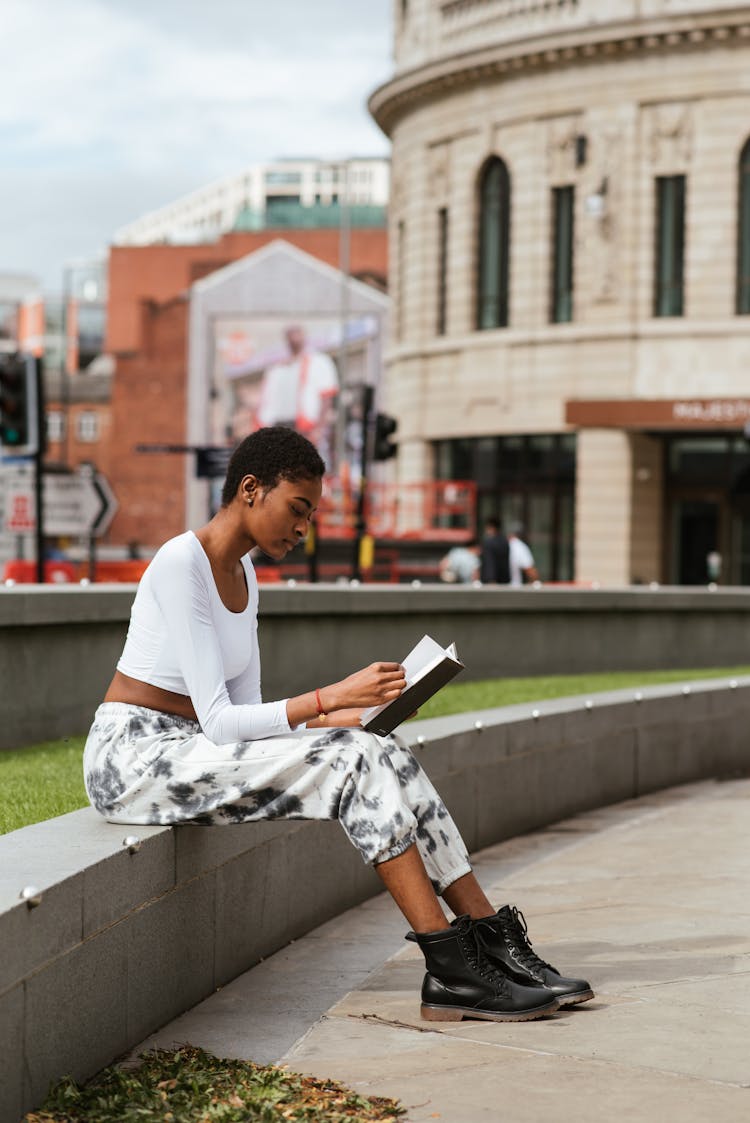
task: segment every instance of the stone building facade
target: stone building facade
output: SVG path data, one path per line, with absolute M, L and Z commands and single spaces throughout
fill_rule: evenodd
M 391 252 L 392 337 L 387 366 L 388 407 L 399 419 L 401 479 L 473 476 L 479 484 L 479 518 L 493 511 L 525 524 L 544 578 L 617 584 L 657 581 L 675 583 L 750 583 L 750 446 L 742 433 L 750 419 L 750 3 L 690 0 L 395 0 L 395 75 L 370 98 L 371 113 L 392 141 Z

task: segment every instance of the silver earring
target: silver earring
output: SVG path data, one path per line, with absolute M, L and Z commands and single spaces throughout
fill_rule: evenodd
M 248 499 L 248 506 L 251 507 L 253 506 L 253 499 Z

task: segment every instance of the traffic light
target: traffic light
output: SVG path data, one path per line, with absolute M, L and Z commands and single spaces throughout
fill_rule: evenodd
M 27 451 L 34 440 L 33 426 L 34 414 L 36 372 L 34 362 L 23 355 L 6 353 L 0 355 L 0 445 L 5 449 Z
M 397 428 L 397 420 L 388 414 L 377 413 L 375 420 L 375 430 L 373 460 L 380 461 L 389 459 L 397 453 L 397 445 L 390 439 Z

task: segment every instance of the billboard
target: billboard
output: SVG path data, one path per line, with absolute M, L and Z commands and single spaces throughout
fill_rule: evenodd
M 233 444 L 262 426 L 282 424 L 295 428 L 315 444 L 331 475 L 349 471 L 358 460 L 360 440 L 357 422 L 361 385 L 375 379 L 377 371 L 380 318 L 372 314 L 347 319 L 344 331 L 341 318 L 282 315 L 246 316 L 220 316 L 213 320 L 213 354 L 211 374 L 209 440 L 216 445 Z

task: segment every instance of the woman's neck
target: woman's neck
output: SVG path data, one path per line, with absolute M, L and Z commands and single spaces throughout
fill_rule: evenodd
M 195 533 L 197 537 L 210 559 L 217 565 L 229 572 L 235 571 L 242 557 L 250 551 L 256 544 L 238 524 L 232 516 L 229 508 L 221 508 L 212 519 Z

